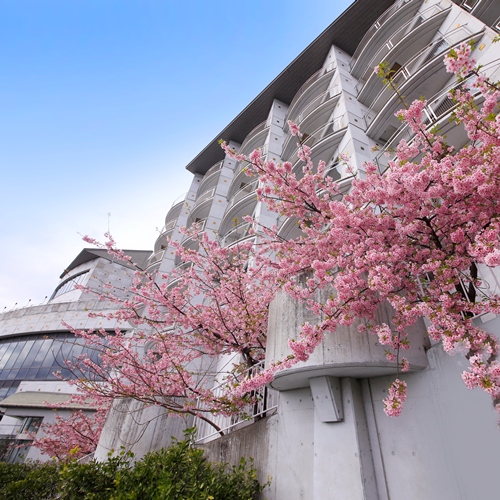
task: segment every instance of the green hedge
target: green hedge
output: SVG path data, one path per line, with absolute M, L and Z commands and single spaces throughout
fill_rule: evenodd
M 192 444 L 192 440 L 189 436 L 183 441 L 176 441 L 172 447 L 148 454 L 141 460 L 131 465 L 132 454 L 122 454 L 105 462 L 93 461 L 84 465 L 75 461 L 65 464 L 47 463 L 13 464 L 0 463 L 0 500 L 133 500 L 254 500 L 267 485 L 260 485 L 253 464 L 242 460 L 238 466 L 231 467 L 226 464 L 213 464 L 208 462 L 200 449 L 195 448 Z

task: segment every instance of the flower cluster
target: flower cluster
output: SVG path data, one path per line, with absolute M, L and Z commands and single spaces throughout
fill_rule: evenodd
M 397 379 L 390 385 L 388 397 L 383 400 L 385 413 L 389 416 L 396 417 L 400 415 L 402 410 L 403 404 L 407 397 L 407 386 L 406 382 Z

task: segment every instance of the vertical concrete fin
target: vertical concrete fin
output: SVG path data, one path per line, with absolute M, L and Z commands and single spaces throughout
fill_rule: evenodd
M 321 422 L 338 422 L 342 421 L 344 417 L 342 400 L 341 385 L 339 378 L 324 376 L 322 377 L 317 377 L 309 380 L 316 411 Z

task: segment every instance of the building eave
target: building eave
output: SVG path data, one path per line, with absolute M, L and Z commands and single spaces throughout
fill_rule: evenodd
M 209 168 L 223 158 L 223 151 L 218 143 L 219 139 L 241 143 L 249 132 L 260 123 L 266 119 L 273 100 L 277 99 L 285 103 L 289 104 L 304 81 L 316 71 L 320 69 L 332 45 L 352 55 L 366 32 L 382 13 L 393 4 L 395 0 L 380 0 L 376 2 L 369 0 L 357 0 L 345 11 L 322 33 L 289 65 L 231 122 L 187 165 L 186 169 L 194 174 L 205 174 Z

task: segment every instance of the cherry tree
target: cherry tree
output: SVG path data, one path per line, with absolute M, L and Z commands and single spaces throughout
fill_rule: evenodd
M 41 424 L 41 430 L 43 433 L 43 437 L 35 439 L 32 445 L 37 448 L 43 453 L 62 461 L 83 457 L 95 451 L 105 420 L 109 406 L 109 402 L 101 402 L 94 411 L 75 410 L 66 418 L 56 413 L 54 422 L 50 424 Z M 61 405 L 53 405 L 55 411 L 65 407 Z
M 409 347 L 407 329 L 420 318 L 428 319 L 428 336 L 450 353 L 463 352 L 471 364 L 462 377 L 468 388 L 480 387 L 490 394 L 496 406 L 500 410 L 500 366 L 497 359 L 498 339 L 475 325 L 473 317 L 486 313 L 500 314 L 500 295 L 488 291 L 479 269 L 500 265 L 500 228 L 500 116 L 498 112 L 499 86 L 476 70 L 469 45 L 463 45 L 445 57 L 446 68 L 463 82 L 450 96 L 456 106 L 452 118 L 467 131 L 468 143 L 456 150 L 435 130 L 426 126 L 423 114 L 426 102 L 418 99 L 397 113 L 414 134 L 411 141 L 401 141 L 384 172 L 373 161 L 364 165 L 364 172 L 356 172 L 350 167 L 348 158 L 341 158 L 352 177 L 351 189 L 346 193 L 342 185 L 327 175 L 325 161 L 313 164 L 309 146 L 302 144 L 299 153 L 303 167 L 298 173 L 290 162 L 278 163 L 264 160 L 259 149 L 246 157 L 221 144 L 226 152 L 240 161 L 248 161 L 247 174 L 260 177 L 259 198 L 280 215 L 296 218 L 303 235 L 290 241 L 282 241 L 276 227 L 267 230 L 277 269 L 277 278 L 289 295 L 305 304 L 319 318 L 316 324 L 305 323 L 295 340 L 288 341 L 291 353 L 286 359 L 277 360 L 259 376 L 242 382 L 236 391 L 242 394 L 270 381 L 277 371 L 307 359 L 327 334 L 332 336 L 339 325 L 351 325 L 356 318 L 364 320 L 358 330 L 372 332 L 387 349 L 387 359 L 396 360 L 401 372 L 411 368 L 401 352 Z M 385 401 L 385 412 L 393 417 L 399 415 L 406 396 L 406 383 L 397 377 Z M 392 324 L 376 324 L 376 309 L 387 302 L 394 310 Z M 391 76 L 383 64 L 374 69 L 391 85 Z M 300 140 L 301 134 L 297 125 L 289 123 L 291 133 Z M 332 290 L 326 299 L 319 300 L 317 290 Z
M 97 364 L 88 356 L 67 363 L 73 371 L 86 373 L 74 382 L 85 394 L 112 399 L 119 397 L 132 398 L 149 405 L 159 406 L 174 414 L 195 415 L 209 423 L 211 413 L 237 414 L 251 399 L 250 394 L 245 398 L 230 396 L 215 397 L 211 389 L 216 379 L 225 381 L 228 387 L 238 383 L 248 370 L 264 359 L 269 304 L 277 288 L 268 267 L 250 241 L 225 248 L 195 227 L 184 232 L 198 241 L 199 249 L 186 249 L 176 242 L 171 243 L 184 264 L 161 276 L 149 274 L 138 268 L 133 284 L 125 299 L 123 294 L 103 293 L 99 297 L 116 302 L 117 312 L 105 315 L 135 327 L 132 332 L 117 328 L 114 332 L 71 330 L 85 341 L 87 348 L 99 351 L 101 360 Z M 118 250 L 112 238 L 108 234 L 109 240 L 104 246 L 114 257 L 130 263 L 130 257 Z M 227 355 L 227 367 L 221 371 L 217 361 Z M 86 238 L 88 242 L 99 244 L 94 240 Z

